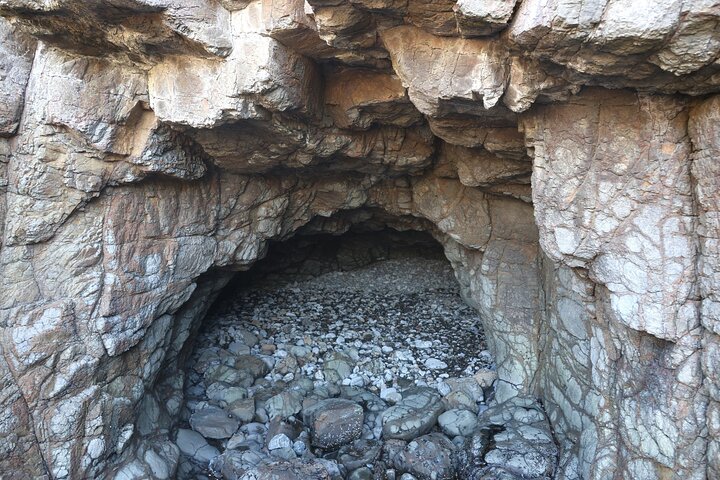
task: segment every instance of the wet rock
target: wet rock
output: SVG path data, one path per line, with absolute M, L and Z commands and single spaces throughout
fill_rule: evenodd
M 242 387 L 234 386 L 221 382 L 216 382 L 209 385 L 206 389 L 206 394 L 209 399 L 221 403 L 221 407 L 243 399 L 247 399 L 248 395 L 247 389 Z
M 351 360 L 346 356 L 338 354 L 334 354 L 325 362 L 323 370 L 326 381 L 337 383 L 350 376 L 352 372 L 353 365 Z
M 268 443 L 268 450 L 274 450 L 282 448 L 292 448 L 293 444 L 292 440 L 284 434 L 278 434 L 273 436 Z
M 246 471 L 251 470 L 263 462 L 267 461 L 267 455 L 259 452 L 247 450 L 240 451 L 228 449 L 222 454 L 212 459 L 209 466 L 210 470 L 215 477 L 225 479 L 238 479 L 242 478 Z
M 373 480 L 373 473 L 368 467 L 362 467 L 352 471 L 348 477 L 348 480 Z
M 479 416 L 477 429 L 466 442 L 458 456 L 462 472 L 470 478 L 516 478 L 511 475 L 518 475 L 524 478 L 553 478 L 557 464 L 558 449 L 552 436 L 548 422 L 540 405 L 531 398 L 516 397 L 502 404 L 491 407 Z
M 303 424 L 298 420 L 293 419 L 286 421 L 279 417 L 274 417 L 268 424 L 266 437 L 268 441 L 277 435 L 282 434 L 286 435 L 291 440 L 296 440 L 303 430 Z
M 337 448 L 361 437 L 364 416 L 362 407 L 351 401 L 343 399 L 327 399 L 318 402 L 304 412 L 304 422 L 311 430 L 312 445 L 327 449 Z
M 262 464 L 245 472 L 244 478 L 256 480 L 335 480 L 323 461 L 317 460 L 307 460 L 297 459 L 288 461 L 280 461 Z
M 206 383 L 211 384 L 217 382 L 248 388 L 254 383 L 254 377 L 245 371 L 239 370 L 226 365 L 215 365 L 217 366 L 209 367 L 204 376 Z
M 402 400 L 402 395 L 398 392 L 396 388 L 392 387 L 388 388 L 382 388 L 380 392 L 380 398 L 392 404 L 395 404 Z
M 449 378 L 445 380 L 445 382 L 452 392 L 462 392 L 466 394 L 475 402 L 482 402 L 484 399 L 484 395 L 482 387 L 474 377 L 466 377 L 464 378 Z
M 478 413 L 478 408 L 477 404 L 469 395 L 462 391 L 453 391 L 442 398 L 447 410 L 456 409 L 461 409 L 468 410 L 474 413 Z
M 407 444 L 406 448 L 398 453 L 394 459 L 394 465 L 398 471 L 411 474 L 420 480 L 448 480 L 456 478 L 454 458 L 455 448 L 454 444 L 442 434 L 432 433 L 420 437 Z
M 385 411 L 382 416 L 382 430 L 384 438 L 391 438 L 407 440 L 413 439 L 430 431 L 436 423 L 438 417 L 444 409 L 440 395 L 434 390 L 426 388 L 420 388 L 407 392 L 399 403 Z

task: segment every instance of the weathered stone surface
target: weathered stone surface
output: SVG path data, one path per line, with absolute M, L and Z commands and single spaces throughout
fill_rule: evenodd
M 0 64 L 0 89 L 3 99 L 0 103 L 0 136 L 6 136 L 14 134 L 18 128 L 25 99 L 25 90 L 29 78 L 35 47 L 35 42 L 16 31 L 5 19 L 0 18 L 0 56 L 2 60 Z
M 408 96 L 421 113 L 432 116 L 441 116 L 451 113 L 468 113 L 480 115 L 485 111 L 497 105 L 504 91 L 507 74 L 507 53 L 498 42 L 487 40 L 463 40 L 433 36 L 419 29 L 407 26 L 401 26 L 382 32 L 382 39 L 391 55 L 393 67 L 408 90 Z M 453 72 L 452 75 L 444 75 L 448 70 Z
M 420 389 L 406 393 L 400 402 L 387 410 L 382 414 L 383 438 L 408 440 L 418 437 L 430 431 L 437 421 L 444 408 L 440 397 L 433 389 Z
M 480 415 L 475 432 L 467 438 L 458 454 L 459 468 L 461 475 L 468 478 L 554 478 L 556 461 L 558 450 L 555 444 L 546 418 L 540 406 L 530 398 L 517 397 L 504 403 L 491 407 Z
M 463 409 L 453 409 L 445 412 L 438 417 L 438 422 L 443 432 L 447 435 L 452 437 L 459 436 L 467 436 L 474 430 L 477 424 L 476 415 L 471 411 Z
M 361 435 L 364 416 L 362 407 L 351 401 L 343 399 L 327 399 L 318 402 L 310 408 L 303 411 L 303 418 L 305 423 L 310 426 L 312 443 L 315 446 L 326 449 L 333 449 L 358 439 Z
M 397 76 L 360 70 L 347 69 L 335 73 L 328 78 L 326 84 L 325 96 L 328 112 L 332 117 L 335 124 L 342 128 L 353 128 L 366 129 L 375 124 L 387 124 L 405 127 L 409 126 L 420 121 L 422 117 L 409 101 L 406 90 Z
M 287 238 L 306 224 L 336 234 L 372 217 L 386 225 L 431 231 L 444 246 L 468 302 L 478 309 L 497 364 L 496 401 L 531 392 L 539 394 L 561 447 L 559 474 L 568 478 L 714 478 L 720 476 L 720 388 L 719 239 L 717 97 L 692 98 L 676 94 L 713 95 L 720 89 L 718 9 L 715 1 L 473 1 L 315 0 L 309 1 L 181 0 L 58 1 L 0 0 L 0 339 L 0 469 L 12 478 L 173 477 L 177 450 L 147 447 L 150 438 L 167 440 L 182 412 L 182 358 L 207 308 L 230 276 L 227 269 L 246 269 L 263 255 L 268 241 Z M 250 387 L 256 374 L 209 364 L 208 383 L 231 380 Z M 183 434 L 184 452 L 206 463 L 215 451 Z M 499 477 L 514 455 L 509 448 L 487 474 Z M 236 399 L 226 405 L 249 418 L 256 410 Z M 247 459 L 227 456 L 227 471 L 238 472 Z M 285 470 L 322 469 L 292 464 Z
M 193 413 L 190 418 L 190 423 L 193 429 L 201 434 L 206 438 L 217 439 L 222 439 L 231 437 L 237 430 L 240 424 L 239 421 L 223 409 L 215 407 L 209 406 Z
M 448 480 L 456 478 L 454 456 L 455 447 L 453 443 L 440 433 L 432 433 L 422 436 L 412 441 L 400 452 L 394 458 L 394 465 L 399 472 L 411 474 L 419 480 Z
M 490 1 L 476 0 L 458 0 L 454 8 L 457 18 L 459 30 L 463 36 L 467 37 L 471 36 L 490 35 L 505 28 L 511 19 L 517 0 L 494 0 Z
M 691 170 L 697 204 L 699 243 L 698 254 L 699 258 L 698 271 L 700 295 L 700 318 L 704 329 L 702 343 L 703 347 L 698 367 L 697 353 L 689 358 L 685 366 L 678 371 L 679 381 L 697 384 L 690 379 L 697 376 L 699 370 L 703 371 L 703 385 L 707 392 L 708 400 L 706 415 L 709 435 L 707 450 L 707 476 L 711 477 L 720 474 L 720 439 L 720 384 L 718 368 L 720 356 L 720 262 L 720 202 L 717 196 L 719 178 L 717 155 L 720 144 L 720 136 L 715 119 L 720 113 L 720 97 L 714 96 L 698 105 L 690 111 L 688 128 L 693 148 Z
M 588 268 L 593 279 L 608 287 L 611 311 L 618 322 L 664 339 L 675 340 L 689 334 L 698 324 L 694 302 L 688 299 L 693 284 L 695 248 L 692 241 L 683 233 L 694 229 L 691 195 L 691 180 L 688 161 L 690 150 L 686 129 L 687 113 L 682 102 L 658 97 L 639 98 L 628 94 L 619 94 L 612 100 L 598 97 L 599 92 L 587 92 L 575 104 L 554 110 L 552 121 L 542 122 L 544 129 L 558 128 L 551 141 L 531 125 L 535 116 L 529 116 L 526 131 L 535 152 L 533 177 L 536 187 L 533 191 L 541 241 L 545 251 L 554 258 L 571 266 Z M 611 109 L 615 124 L 623 124 L 621 137 L 612 131 L 612 124 L 604 119 Z M 597 138 L 600 143 L 582 146 L 586 138 Z M 547 110 L 540 108 L 535 115 L 544 115 Z M 663 126 L 661 135 L 657 134 L 659 125 Z M 584 121 L 572 121 L 580 116 Z M 553 168 L 561 163 L 563 169 Z
M 360 439 L 341 447 L 338 453 L 338 460 L 349 472 L 360 468 L 365 465 L 373 465 L 380 455 L 382 446 L 381 442 L 374 440 L 368 440 Z

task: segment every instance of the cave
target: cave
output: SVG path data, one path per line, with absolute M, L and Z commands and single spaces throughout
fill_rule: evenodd
M 542 404 L 530 396 L 505 403 L 501 412 L 523 412 L 527 419 L 508 422 L 494 405 L 497 372 L 478 311 L 462 298 L 470 290 L 461 288 L 442 244 L 433 237 L 431 224 L 363 208 L 310 222 L 287 239 L 271 242 L 249 269 L 235 273 L 224 270 L 207 272 L 206 282 L 217 285 L 197 298 L 206 313 L 195 313 L 190 335 L 180 351 L 175 375 L 163 374 L 157 383 L 176 386 L 157 390 L 156 400 L 140 414 L 139 422 L 157 426 L 158 419 L 144 419 L 145 411 L 153 413 L 170 397 L 183 407 L 165 422 L 180 449 L 176 478 L 237 477 L 257 469 L 257 476 L 286 474 L 294 478 L 360 478 L 408 473 L 451 478 L 458 472 L 468 478 L 503 475 L 507 470 L 540 477 L 553 475 L 557 467 L 558 448 Z M 526 456 L 521 470 L 491 459 L 512 454 Z M 266 448 L 277 464 L 265 465 L 254 451 Z M 525 429 L 532 429 L 533 440 L 504 439 Z M 343 408 L 355 408 L 360 419 L 342 416 Z M 340 442 L 327 441 L 339 432 L 349 432 Z M 322 459 L 321 467 L 309 459 Z M 328 420 L 338 414 L 343 421 Z
M 720 478 L 720 35 L 720 11 L 713 1 L 545 0 L 0 0 L 0 477 L 15 480 L 220 478 L 225 479 L 417 479 L 700 480 Z
M 460 298 L 460 289 L 440 244 L 425 232 L 369 229 L 367 225 L 356 225 L 341 235 L 299 233 L 287 241 L 270 243 L 266 256 L 248 271 L 236 274 L 205 315 L 185 365 L 184 397 L 186 404 L 179 438 L 192 436 L 191 429 L 209 436 L 209 447 L 217 446 L 217 453 L 210 469 L 218 478 L 253 468 L 253 460 L 231 452 L 266 444 L 278 459 L 292 460 L 306 456 L 310 447 L 340 477 L 382 474 L 395 465 L 380 463 L 381 437 L 417 438 L 431 432 L 433 416 L 461 446 L 463 436 L 476 427 L 474 415 L 492 399 L 495 371 L 477 312 Z M 415 413 L 429 417 L 421 426 L 393 435 L 380 418 L 390 405 L 403 405 L 420 394 L 429 394 L 433 402 Z M 180 444 L 183 455 L 177 477 L 193 478 L 207 466 L 192 456 L 197 444 Z M 363 419 L 349 418 L 332 425 L 321 408 L 354 407 Z M 347 431 L 352 440 L 339 445 L 328 443 L 329 435 Z M 442 392 L 449 412 L 442 416 L 437 410 Z M 446 476 L 447 465 L 439 462 L 431 467 Z M 251 372 L 238 380 L 236 369 Z M 227 417 L 225 410 L 235 414 L 238 420 Z M 309 476 L 312 468 L 297 469 Z M 238 435 L 238 422 L 244 422 Z M 420 440 L 437 440 L 431 436 Z

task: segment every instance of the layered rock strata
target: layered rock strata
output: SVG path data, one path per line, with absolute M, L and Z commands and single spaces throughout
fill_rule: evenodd
M 133 461 L 173 456 L 163 422 L 140 423 L 139 414 L 173 417 L 182 405 L 181 386 L 166 383 L 181 366 L 205 312 L 233 270 L 246 269 L 264 255 L 269 239 L 286 239 L 299 230 L 337 234 L 360 222 L 431 232 L 443 245 L 468 302 L 479 311 L 498 369 L 497 401 L 530 394 L 541 399 L 561 448 L 558 478 L 714 478 L 720 476 L 720 300 L 718 156 L 720 8 L 714 1 L 475 1 L 177 0 L 59 1 L 0 0 L 0 352 L 0 468 L 8 478 L 109 478 Z

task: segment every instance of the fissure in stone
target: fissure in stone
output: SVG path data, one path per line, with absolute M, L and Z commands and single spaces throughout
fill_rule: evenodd
M 218 477 L 234 480 L 313 478 L 431 479 L 700 480 L 720 478 L 720 97 L 720 10 L 716 1 L 376 0 L 0 0 L 0 479 L 97 479 L 113 480 Z

